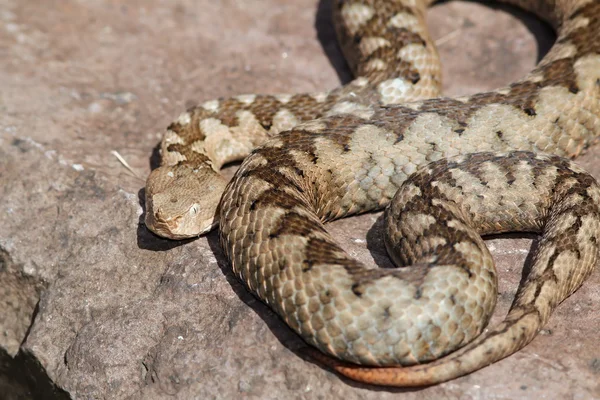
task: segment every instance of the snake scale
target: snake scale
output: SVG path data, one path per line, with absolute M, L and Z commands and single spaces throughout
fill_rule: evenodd
M 162 165 L 148 177 L 146 189 L 146 225 L 157 234 L 174 239 L 197 236 L 220 224 L 220 241 L 235 273 L 254 294 L 273 309 L 295 332 L 316 349 L 313 356 L 349 378 L 368 383 L 398 386 L 426 385 L 449 380 L 476 370 L 514 353 L 532 340 L 558 304 L 575 291 L 590 274 L 597 260 L 600 235 L 600 188 L 593 178 L 570 161 L 600 136 L 600 3 L 596 0 L 505 0 L 537 15 L 557 29 L 557 41 L 549 52 L 525 78 L 495 91 L 457 98 L 439 97 L 441 79 L 437 54 L 424 26 L 424 14 L 431 0 L 336 0 L 332 15 L 341 47 L 357 79 L 342 87 L 323 93 L 284 95 L 248 95 L 209 101 L 185 112 L 169 126 L 161 144 Z M 522 230 L 541 234 L 532 261 L 505 321 L 485 330 L 497 298 L 497 278 L 493 261 L 480 235 Z M 386 207 L 386 248 L 398 268 L 371 268 L 351 258 L 329 235 L 323 222 Z M 218 172 L 226 162 L 245 159 L 229 184 Z

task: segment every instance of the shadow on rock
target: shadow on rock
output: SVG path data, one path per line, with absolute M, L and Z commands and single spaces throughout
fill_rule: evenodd
M 332 21 L 332 6 L 333 1 L 329 0 L 319 0 L 314 26 L 317 32 L 317 37 L 331 65 L 335 70 L 342 85 L 348 83 L 353 79 L 353 75 L 345 59 L 337 41 L 335 30 Z

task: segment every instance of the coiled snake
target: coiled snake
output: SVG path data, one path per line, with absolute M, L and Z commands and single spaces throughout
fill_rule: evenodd
M 574 157 L 600 135 L 600 3 L 596 0 L 507 0 L 547 20 L 557 31 L 557 42 L 534 70 L 523 79 L 499 90 L 458 98 L 431 98 L 439 95 L 440 75 L 436 51 L 424 27 L 424 13 L 431 0 L 337 0 L 334 4 L 334 21 L 342 48 L 357 78 L 346 86 L 324 93 L 270 96 L 252 95 L 209 101 L 182 114 L 168 129 L 161 144 L 162 166 L 151 173 L 146 185 L 146 225 L 159 235 L 175 239 L 199 235 L 220 224 L 221 243 L 235 273 L 255 295 L 271 307 L 305 341 L 320 350 L 314 356 L 349 378 L 374 384 L 408 386 L 432 384 L 464 375 L 514 353 L 532 340 L 558 304 L 575 291 L 590 274 L 597 260 L 600 235 L 600 189 L 595 180 L 564 157 Z M 540 232 L 531 267 L 504 322 L 483 332 L 496 303 L 496 271 L 480 235 L 509 231 Z M 323 222 L 389 206 L 386 210 L 386 246 L 398 269 L 367 268 L 344 252 L 324 228 Z M 224 163 L 246 158 L 229 184 L 217 173 Z

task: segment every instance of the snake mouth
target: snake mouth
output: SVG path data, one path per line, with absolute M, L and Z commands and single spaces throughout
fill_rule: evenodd
M 169 239 L 178 240 L 196 237 L 207 233 L 218 226 L 218 217 L 206 218 L 199 218 L 198 212 L 199 206 L 195 203 L 185 214 L 174 217 L 165 217 L 163 212 L 159 209 L 154 211 L 151 199 L 147 204 L 145 223 L 148 229 L 157 235 Z
M 146 225 L 151 231 L 160 236 L 164 238 L 176 240 L 184 239 L 189 238 L 195 236 L 195 235 L 184 232 L 181 229 L 178 221 L 182 218 L 173 219 L 168 221 L 161 220 L 153 217 L 152 222 L 146 221 Z

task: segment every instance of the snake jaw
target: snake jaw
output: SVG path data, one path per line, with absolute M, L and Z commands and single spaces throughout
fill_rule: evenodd
M 186 165 L 176 165 L 174 166 L 163 166 L 153 171 L 148 179 L 148 183 L 146 187 L 146 211 L 145 224 L 151 231 L 160 236 L 171 239 L 182 239 L 194 237 L 207 233 L 218 225 L 218 208 L 221 197 L 227 182 L 217 173 L 210 169 L 204 169 L 192 168 Z

